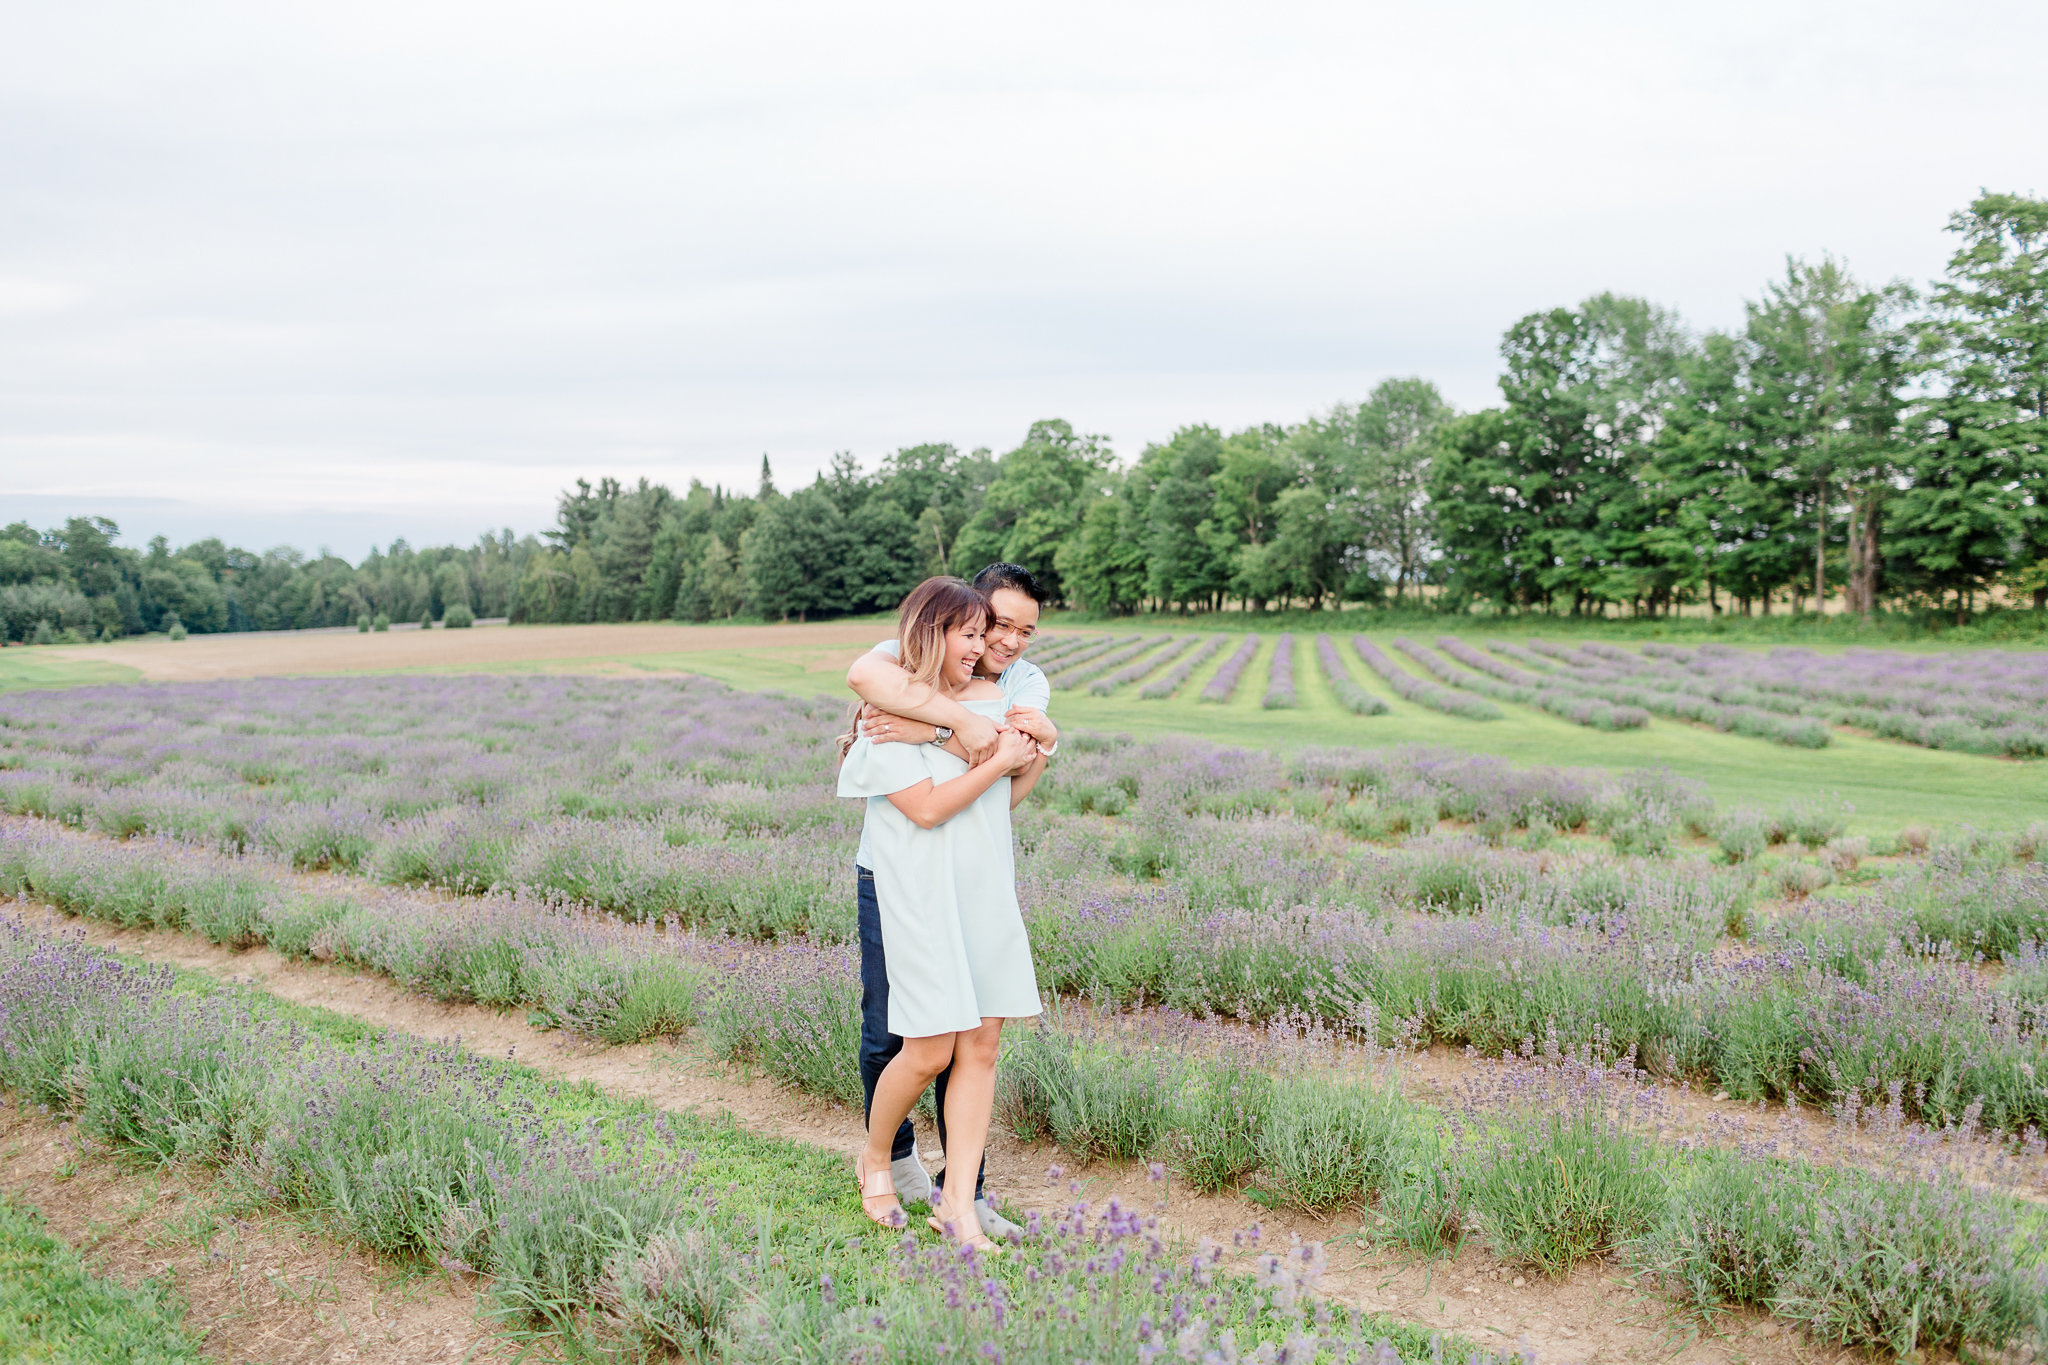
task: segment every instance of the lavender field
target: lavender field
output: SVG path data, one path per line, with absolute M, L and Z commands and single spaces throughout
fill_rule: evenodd
M 1085 1160 L 1153 1163 L 1171 1182 L 1347 1220 L 1378 1243 L 1426 1257 L 1469 1243 L 1528 1273 L 1557 1274 L 1591 1258 L 1649 1277 L 1673 1303 L 1770 1311 L 1819 1339 L 1884 1352 L 1963 1346 L 2026 1350 L 2048 1287 L 2040 1206 L 2048 1186 L 2048 829 L 1993 835 L 1915 827 L 1850 836 L 1846 803 L 1819 790 L 1773 808 L 1722 805 L 1671 772 L 1528 767 L 1444 748 L 1315 746 L 1283 751 L 1074 733 L 1018 822 L 1020 887 L 1049 1017 L 1009 1039 L 998 1108 L 1007 1129 Z M 857 1105 L 858 981 L 849 940 L 857 806 L 828 794 L 838 704 L 737 691 L 700 679 L 380 677 L 257 681 L 11 695 L 0 710 L 0 892 L 77 914 L 354 966 L 426 995 L 514 1009 L 606 1045 L 674 1037 L 806 1092 Z M 1808 1116 L 1841 1136 L 1793 1148 L 1680 1115 L 1710 1097 Z M 1405 1058 L 1464 1058 L 1456 1093 L 1422 1098 L 1403 1085 Z M 1131 641 L 1069 646 L 1077 681 L 1135 668 Z M 55 1008 L 31 990 L 0 1002 L 11 1029 Z M 1288 683 L 1348 667 L 1319 639 L 1317 667 L 1291 658 Z M 1923 1268 L 1873 1278 L 1879 1244 Z M 1235 689 L 1257 707 L 1280 680 L 1254 674 Z M 16 959 L 53 961 L 18 936 Z

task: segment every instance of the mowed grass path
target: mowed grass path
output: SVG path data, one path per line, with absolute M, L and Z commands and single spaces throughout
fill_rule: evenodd
M 1401 700 L 1354 655 L 1348 631 L 1333 635 L 1355 680 L 1390 704 L 1388 714 L 1362 718 L 1338 706 L 1317 666 L 1313 632 L 1296 632 L 1297 709 L 1271 712 L 1261 709 L 1276 632 L 1267 632 L 1233 699 L 1222 706 L 1197 702 L 1201 688 L 1233 652 L 1227 648 L 1199 668 L 1174 698 L 1143 701 L 1138 682 L 1097 698 L 1081 684 L 1056 691 L 1054 707 L 1062 725 L 1143 735 L 1189 733 L 1223 743 L 1259 746 L 1437 744 L 1502 756 L 1518 763 L 1597 766 L 1617 770 L 1661 764 L 1706 782 L 1717 801 L 1777 807 L 1792 799 L 1833 792 L 1855 807 L 1852 829 L 1887 834 L 1908 823 L 2007 830 L 2048 818 L 2048 764 L 1925 749 L 1836 731 L 1828 749 L 1802 750 L 1658 717 L 1642 730 L 1610 733 L 1576 725 L 1530 707 L 1498 702 L 1504 719 L 1484 723 L 1454 718 Z M 860 648 L 845 642 L 869 630 L 877 640 L 891 633 L 891 620 L 808 627 L 671 627 L 660 635 L 678 646 L 647 652 L 648 627 L 618 627 L 619 652 L 492 662 L 427 662 L 403 671 L 458 672 L 553 671 L 620 673 L 688 671 L 749 688 L 838 695 L 844 669 Z M 0 650 L 0 691 L 135 681 L 139 671 L 121 663 L 117 646 L 74 661 L 33 649 Z M 291 637 L 281 637 L 274 657 L 251 657 L 241 675 L 294 673 Z M 1391 647 L 1398 631 L 1367 632 L 1398 664 L 1420 673 Z M 1049 629 L 1048 635 L 1126 633 L 1144 626 L 1124 628 Z M 816 632 L 817 644 L 790 643 L 792 630 Z M 600 649 L 606 627 L 581 627 Z M 1430 646 L 1436 633 L 1410 630 L 1410 637 Z M 1462 636 L 1477 645 L 1490 636 L 1477 630 Z M 540 645 L 550 628 L 537 628 L 531 638 Z

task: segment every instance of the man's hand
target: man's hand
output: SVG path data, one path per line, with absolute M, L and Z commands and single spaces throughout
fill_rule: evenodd
M 955 728 L 955 736 L 965 750 L 969 764 L 976 767 L 996 752 L 999 736 L 1017 733 L 1007 727 L 977 713 L 969 711 Z
M 881 710 L 870 704 L 863 704 L 859 716 L 859 733 L 874 743 L 900 742 L 916 744 L 932 743 L 936 738 L 936 727 L 928 723 Z
M 1041 749 L 1048 750 L 1056 746 L 1059 736 L 1058 730 L 1043 712 L 1033 708 L 1014 706 L 1008 710 L 1005 718 L 1008 725 L 1031 736 Z

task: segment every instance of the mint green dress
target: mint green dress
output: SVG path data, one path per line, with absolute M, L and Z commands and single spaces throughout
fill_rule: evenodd
M 1041 1008 L 1029 944 L 1016 895 L 1010 804 L 1011 778 L 1000 778 L 970 806 L 932 831 L 918 827 L 886 798 L 928 779 L 936 785 L 967 773 L 966 762 L 934 745 L 874 744 L 864 737 L 855 741 L 839 771 L 838 796 L 867 798 L 863 843 L 874 878 L 889 984 L 888 1030 L 901 1037 L 924 1037 L 973 1029 L 986 1017 L 1036 1016 Z M 978 714 L 1001 721 L 1010 702 L 1001 698 L 961 703 Z

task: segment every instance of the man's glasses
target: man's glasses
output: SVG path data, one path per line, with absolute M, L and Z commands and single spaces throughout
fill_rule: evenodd
M 1013 637 L 1029 644 L 1035 634 L 1035 628 L 997 620 L 992 623 L 987 633 L 991 635 L 1003 635 Z

